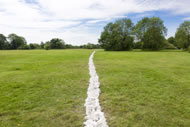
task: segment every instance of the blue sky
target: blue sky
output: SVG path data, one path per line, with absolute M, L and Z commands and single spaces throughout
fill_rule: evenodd
M 107 23 L 112 22 L 118 19 L 123 18 L 131 18 L 134 24 L 144 17 L 148 17 L 157 16 L 164 20 L 164 24 L 168 29 L 168 36 L 174 36 L 177 28 L 184 20 L 190 20 L 190 10 L 189 6 L 190 4 L 190 0 L 108 0 L 66 0 L 0 0 L 0 33 L 7 35 L 11 33 L 15 33 L 19 35 L 24 36 L 29 43 L 38 43 L 49 40 L 55 37 L 62 38 L 67 43 L 77 45 L 84 44 L 89 42 L 96 43 L 104 27 Z

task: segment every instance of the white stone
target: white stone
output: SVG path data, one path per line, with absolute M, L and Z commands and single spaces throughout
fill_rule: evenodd
M 93 58 L 95 53 L 95 50 L 91 55 L 89 59 L 89 68 L 90 74 L 89 87 L 87 93 L 88 96 L 87 97 L 84 105 L 86 108 L 86 118 L 85 116 L 86 121 L 84 122 L 84 126 L 87 127 L 108 127 L 106 120 L 104 116 L 104 114 L 101 110 L 100 104 L 99 104 L 100 86 L 99 78 L 96 72 L 95 67 L 93 62 Z

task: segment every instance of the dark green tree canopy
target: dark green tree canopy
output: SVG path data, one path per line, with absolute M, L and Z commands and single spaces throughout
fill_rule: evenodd
M 143 49 L 156 50 L 160 50 L 160 49 L 164 48 L 165 38 L 165 37 L 167 34 L 167 29 L 164 25 L 163 21 L 158 17 L 153 17 L 151 18 L 145 17 L 137 23 L 134 29 L 134 32 L 137 37 L 137 38 L 143 42 L 143 46 L 142 47 Z
M 169 37 L 167 40 L 169 44 L 171 44 L 175 47 L 177 48 L 178 46 L 177 45 L 174 37 Z
M 175 39 L 176 43 L 179 48 L 183 48 L 187 49 L 190 45 L 190 21 L 184 21 L 181 25 L 180 23 L 179 29 L 178 27 L 177 31 L 175 35 Z
M 173 37 L 169 37 L 168 40 L 169 43 L 174 45 L 175 43 L 175 38 Z
M 43 49 L 45 44 L 43 43 L 45 42 L 41 42 L 40 44 L 40 48 Z
M 165 38 L 164 37 L 161 33 L 160 29 L 156 27 L 150 27 L 145 33 L 142 40 L 143 40 L 143 49 L 154 50 L 159 50 L 163 48 L 165 43 L 163 42 L 165 42 Z
M 7 49 L 8 48 L 8 44 L 7 39 L 3 34 L 0 34 L 0 49 Z
M 142 39 L 144 35 L 144 34 L 148 29 L 150 25 L 150 19 L 146 17 L 144 18 L 137 23 L 134 29 L 134 33 L 135 33 L 138 39 Z
M 17 34 L 11 33 L 13 34 L 9 34 L 8 37 L 7 37 L 2 34 L 0 34 L 0 50 L 5 49 L 20 49 L 24 50 L 27 49 L 45 49 L 43 48 L 48 49 L 62 49 L 66 48 L 66 46 L 64 40 L 58 38 L 54 38 L 49 41 L 48 41 L 45 43 L 41 42 L 40 44 L 34 43 L 27 44 L 27 43 L 24 37 L 20 36 L 17 35 Z M 75 48 L 79 48 L 79 46 L 74 46 L 70 45 L 70 47 Z
M 142 39 L 144 36 L 145 32 L 147 32 L 149 28 L 153 28 L 152 27 L 159 29 L 159 30 L 163 36 L 166 36 L 167 34 L 167 29 L 164 25 L 163 20 L 162 20 L 158 17 L 154 17 L 150 18 L 146 17 L 144 18 L 137 23 L 135 27 L 134 32 L 138 39 L 142 40 Z
M 24 37 L 16 35 L 17 34 L 10 34 L 9 36 L 8 34 L 8 39 L 10 43 L 10 48 L 13 49 L 17 49 L 21 46 L 28 44 L 27 43 Z
M 81 48 L 88 49 L 100 49 L 101 48 L 99 44 L 96 44 L 88 43 L 86 44 L 78 46 Z
M 133 37 L 131 36 L 133 31 L 133 26 L 134 28 L 132 21 L 129 19 L 120 19 L 122 20 L 117 20 L 117 21 L 113 23 L 109 23 L 104 27 L 104 31 L 101 34 L 99 41 L 100 46 L 106 50 L 112 50 L 117 51 L 128 50 L 132 49 L 133 45 Z
M 50 41 L 46 42 L 46 45 L 50 45 L 49 46 L 49 48 L 52 49 L 61 49 L 65 48 L 65 43 L 62 39 L 56 38 L 51 39 Z M 47 47 L 48 46 L 46 46 L 46 47 Z
M 30 49 L 40 49 L 41 47 L 39 44 L 35 43 L 30 43 L 29 46 Z

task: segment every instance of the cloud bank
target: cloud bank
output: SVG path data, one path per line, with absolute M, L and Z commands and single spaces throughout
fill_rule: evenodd
M 15 33 L 21 35 L 25 37 L 29 43 L 38 43 L 41 41 L 46 41 L 54 37 L 58 37 L 64 39 L 66 42 L 78 45 L 83 44 L 89 42 L 96 43 L 102 30 L 104 25 L 109 21 L 118 18 L 125 17 L 129 14 L 136 13 L 142 14 L 147 12 L 156 11 L 163 11 L 165 10 L 174 15 L 186 15 L 190 13 L 190 7 L 189 9 L 190 1 L 188 0 L 108 0 L 69 0 L 0 0 L 0 33 L 7 35 L 10 33 Z

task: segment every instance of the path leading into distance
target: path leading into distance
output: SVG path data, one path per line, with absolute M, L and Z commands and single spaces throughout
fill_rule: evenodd
M 106 120 L 104 116 L 104 114 L 101 110 L 100 104 L 99 104 L 100 86 L 99 78 L 96 72 L 95 67 L 93 62 L 93 58 L 95 53 L 95 50 L 91 55 L 89 59 L 89 64 L 90 78 L 89 85 L 87 93 L 87 98 L 84 106 L 86 107 L 86 118 L 85 116 L 86 121 L 84 122 L 84 126 L 87 127 L 108 127 Z

